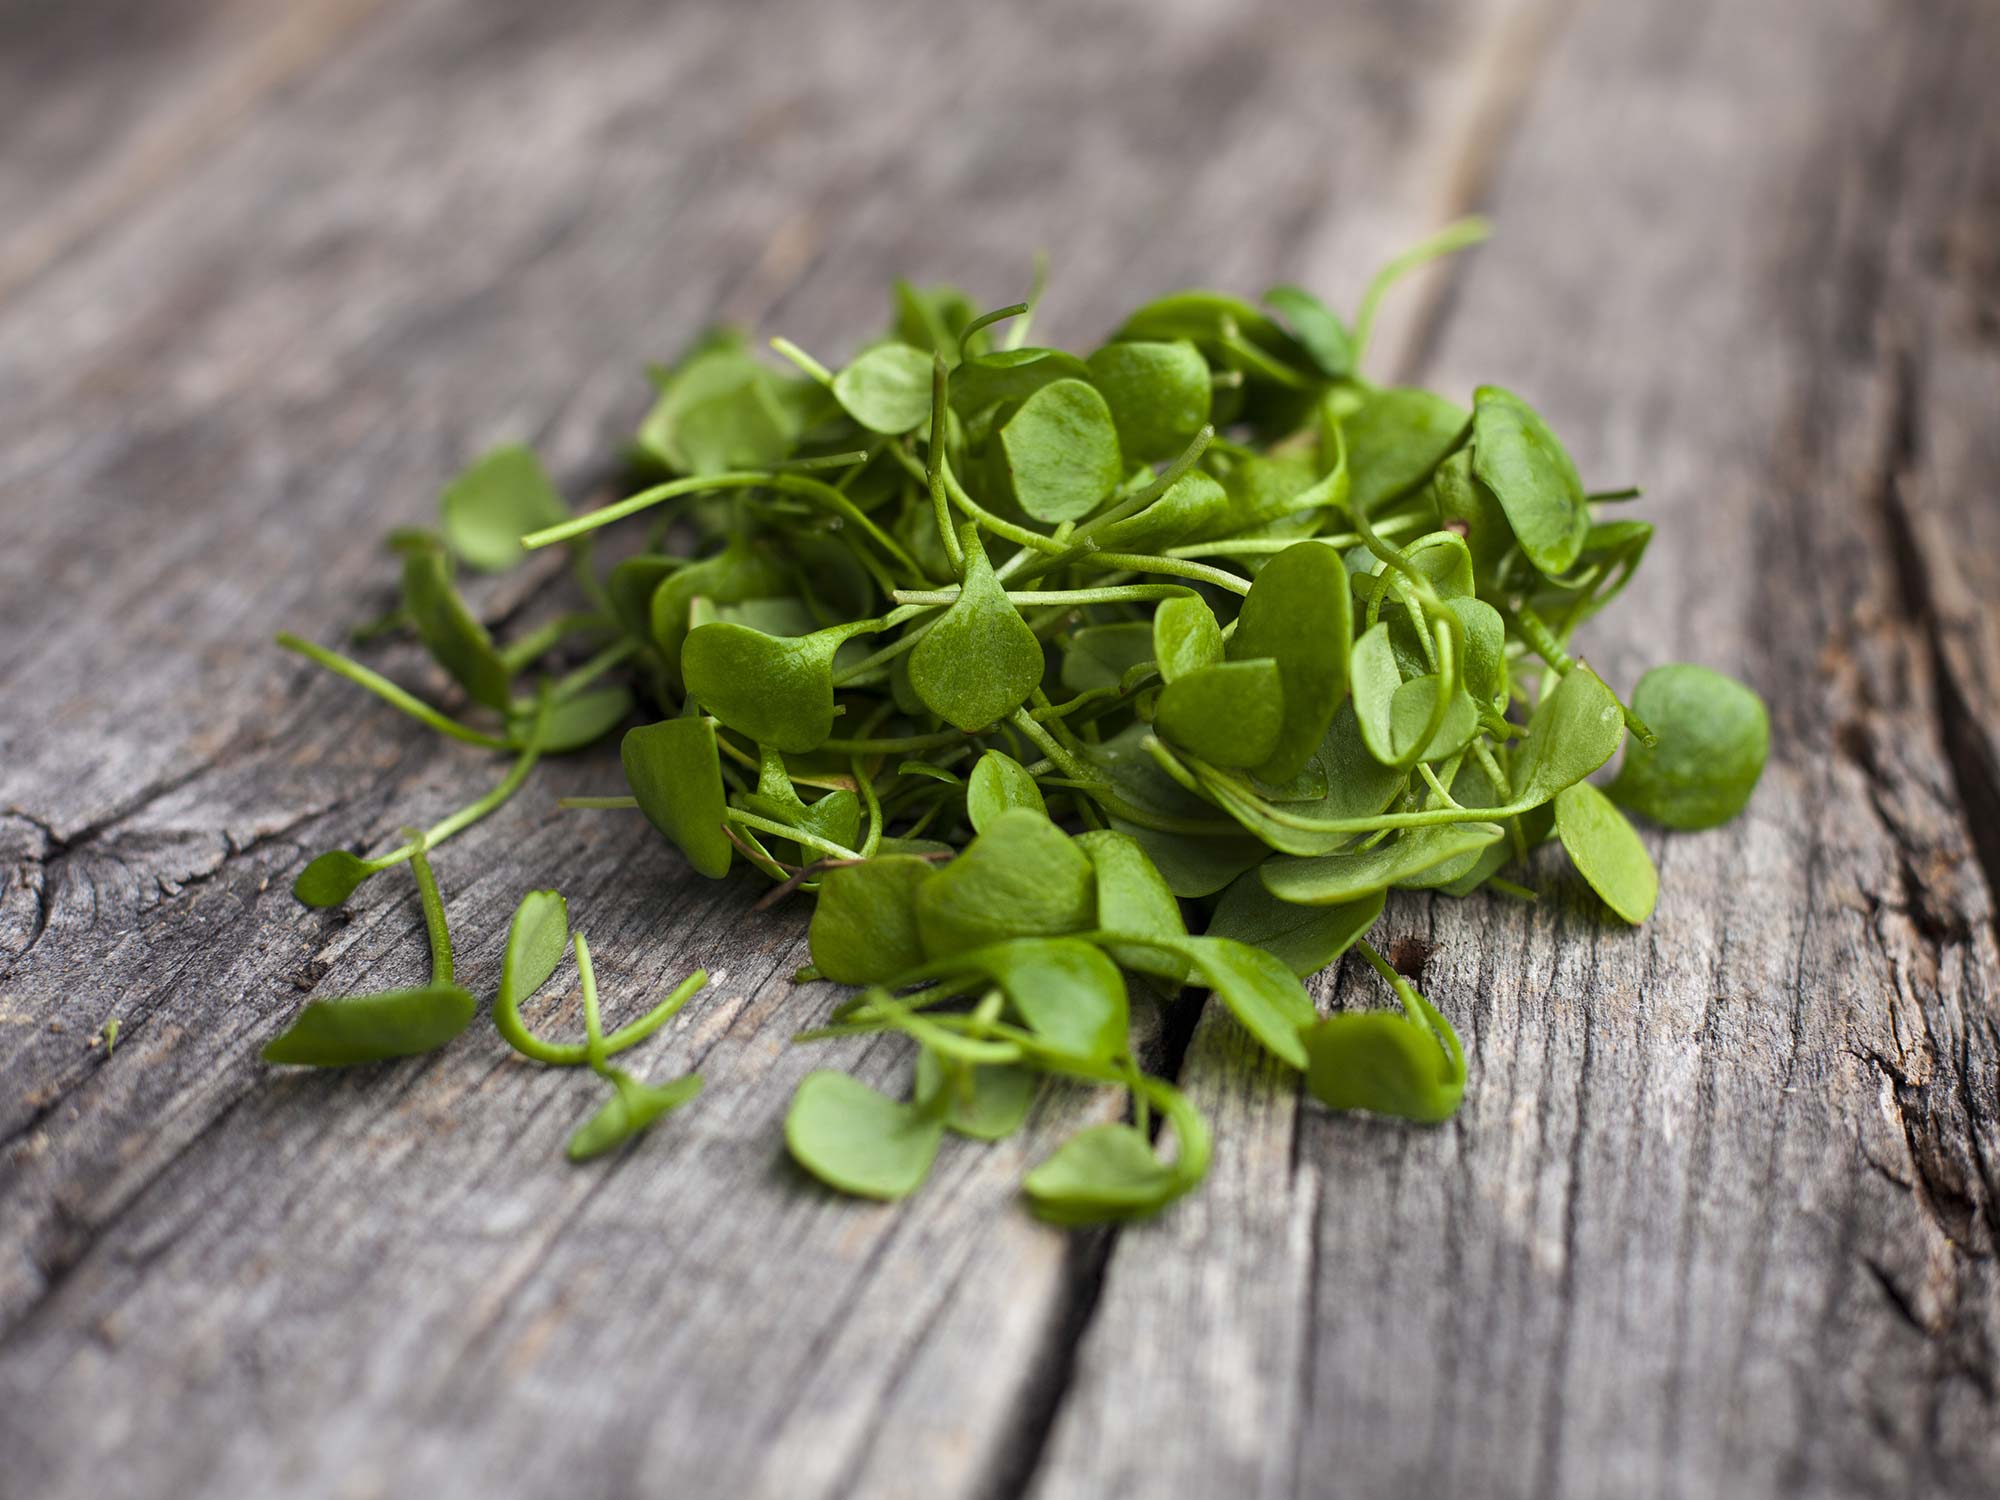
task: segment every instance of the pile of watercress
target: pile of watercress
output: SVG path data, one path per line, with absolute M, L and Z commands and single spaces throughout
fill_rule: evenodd
M 397 532 L 403 602 L 362 633 L 414 632 L 486 727 L 455 718 L 346 656 L 286 635 L 279 639 L 451 737 L 517 757 L 495 790 L 375 859 L 327 852 L 297 878 L 302 902 L 334 906 L 372 874 L 408 862 L 421 887 L 434 964 L 427 987 L 312 1004 L 265 1052 L 275 1062 L 330 1066 L 408 1055 L 441 1045 L 471 1022 L 477 1003 L 457 982 L 428 853 L 513 794 L 543 754 L 575 750 L 619 732 L 627 791 L 569 805 L 635 808 L 707 877 L 749 864 L 776 883 L 767 900 L 812 894 L 809 979 L 854 987 L 805 1038 L 892 1031 L 914 1042 L 909 1096 L 894 1099 L 839 1071 L 815 1071 L 797 1088 L 784 1133 L 798 1163 L 843 1192 L 895 1199 L 921 1184 L 946 1132 L 992 1141 L 1018 1128 L 1047 1077 L 1130 1092 L 1129 1121 L 1084 1128 L 1026 1176 L 1026 1196 L 1047 1219 L 1073 1224 L 1149 1213 L 1199 1183 L 1210 1152 L 1206 1125 L 1178 1089 L 1143 1071 L 1132 1041 L 1132 994 L 1168 1005 L 1188 985 L 1209 990 L 1327 1105 L 1437 1122 L 1458 1108 L 1467 1074 L 1451 1024 L 1364 939 L 1391 889 L 1534 894 L 1506 875 L 1552 838 L 1612 914 L 1637 924 L 1654 908 L 1658 876 L 1623 807 L 1672 828 L 1710 827 L 1742 810 L 1767 756 L 1768 718 L 1754 692 L 1698 666 L 1656 668 L 1625 701 L 1568 650 L 1572 634 L 1630 581 L 1653 528 L 1604 513 L 1637 491 L 1589 492 L 1546 422 L 1515 393 L 1484 385 L 1466 405 L 1426 390 L 1375 386 L 1358 373 L 1378 297 L 1399 271 L 1478 236 L 1459 225 L 1379 275 L 1351 324 L 1298 287 L 1273 288 L 1260 307 L 1219 292 L 1180 292 L 1143 305 L 1087 357 L 1029 343 L 1029 302 L 981 314 L 958 291 L 896 285 L 893 328 L 836 370 L 780 338 L 787 374 L 720 332 L 665 370 L 632 452 L 653 481 L 623 501 L 575 516 L 526 449 L 489 452 L 444 490 L 436 530 Z M 698 1077 L 648 1086 L 608 1062 L 663 1024 L 705 981 L 697 973 L 641 1019 L 603 1036 L 586 938 L 574 935 L 587 1037 L 555 1044 L 526 1030 L 519 1005 L 551 976 L 571 939 L 563 897 L 538 890 L 516 912 L 493 1016 L 507 1044 L 544 1065 L 591 1067 L 612 1093 L 569 1143 L 575 1159 L 609 1150 L 697 1092 Z M 557 543 L 571 548 L 583 606 L 500 645 L 457 590 L 455 569 L 504 570 Z M 1319 1016 L 1301 981 L 1354 948 L 1387 981 L 1401 1008 Z M 599 528 L 640 515 L 651 525 L 641 549 L 600 571 L 590 545 Z M 1604 789 L 1588 781 L 1630 737 L 1621 771 Z

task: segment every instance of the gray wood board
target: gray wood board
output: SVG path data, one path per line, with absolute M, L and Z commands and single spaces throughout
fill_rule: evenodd
M 1893 476 L 1991 430 L 1992 400 L 1932 411 L 1909 372 L 1932 358 L 1896 336 L 1896 318 L 1953 289 L 1930 238 L 1963 215 L 1994 141 L 1984 79 L 1996 34 L 1990 11 L 1770 4 L 1584 8 L 1566 28 L 1490 198 L 1502 234 L 1468 269 L 1425 377 L 1449 389 L 1492 378 L 1535 395 L 1598 483 L 1644 482 L 1662 527 L 1643 580 L 1584 642 L 1614 682 L 1660 659 L 1696 659 L 1745 675 L 1772 701 L 1777 754 L 1747 817 L 1711 834 L 1650 838 L 1663 876 L 1659 912 L 1638 934 L 1605 925 L 1573 880 L 1552 881 L 1536 909 L 1406 896 L 1392 905 L 1388 931 L 1423 954 L 1426 991 L 1459 1024 L 1472 1064 L 1466 1107 L 1445 1130 L 1410 1133 L 1301 1106 L 1295 1080 L 1246 1064 L 1244 1039 L 1224 1012 L 1205 1014 L 1183 1076 L 1219 1121 L 1217 1166 L 1201 1203 L 1120 1238 L 1049 1452 L 1041 1495 L 1125 1494 L 1165 1470 L 1181 1494 L 1990 1494 L 2000 1482 L 2000 1429 L 1994 1424 L 1996 1073 L 1993 914 L 1943 754 L 1925 626 L 1900 574 Z M 1352 965 L 1323 987 L 1343 1004 L 1382 1003 Z M 1135 1364 L 1136 1347 L 1180 1352 Z
M 0 295 L 0 816 L 0 1442 L 11 1494 L 714 1493 L 1404 1493 L 1990 1490 L 1994 1480 L 1993 917 L 1957 789 L 1997 723 L 1961 635 L 1995 553 L 1926 539 L 1920 492 L 1969 509 L 1990 351 L 1991 121 L 1976 86 L 1995 32 L 1974 6 L 1375 6 L 499 5 L 439 0 L 375 12 L 333 4 L 297 53 L 211 20 L 116 94 L 202 125 L 136 177 L 111 141 L 88 215 L 29 181 L 62 249 Z M 1068 1237 L 1031 1222 L 1013 1197 L 1020 1172 L 1102 1101 L 1050 1096 L 1015 1143 L 950 1147 L 921 1196 L 890 1210 L 825 1195 L 784 1162 L 777 1126 L 796 1078 L 822 1062 L 896 1081 L 895 1048 L 789 1046 L 824 1003 L 786 981 L 803 954 L 801 911 L 748 912 L 754 881 L 705 884 L 628 819 L 555 812 L 554 795 L 615 784 L 606 756 L 566 761 L 439 859 L 469 979 L 491 984 L 506 912 L 530 885 L 564 889 L 621 1007 L 705 964 L 717 984 L 644 1059 L 656 1077 L 699 1065 L 709 1093 L 628 1155 L 582 1171 L 559 1158 L 591 1085 L 513 1063 L 491 1035 L 365 1077 L 275 1078 L 254 1056 L 305 995 L 404 981 L 422 970 L 414 898 L 383 880 L 343 919 L 298 910 L 284 888 L 305 856 L 432 818 L 499 773 L 267 647 L 278 624 L 327 640 L 387 601 L 391 570 L 370 543 L 489 440 L 530 437 L 581 493 L 644 403 L 636 371 L 720 314 L 836 351 L 875 326 L 892 271 L 1013 296 L 1034 246 L 1054 255 L 1047 332 L 1084 341 L 1143 291 L 1299 279 L 1350 299 L 1374 258 L 1475 203 L 1499 215 L 1501 241 L 1398 303 L 1383 362 L 1451 387 L 1500 378 L 1545 403 L 1596 477 L 1646 482 L 1664 529 L 1642 582 L 1588 644 L 1614 681 L 1681 655 L 1746 674 L 1772 699 L 1780 750 L 1750 818 L 1726 832 L 1661 841 L 1662 911 L 1639 935 L 1608 930 L 1561 884 L 1539 906 L 1399 902 L 1392 921 L 1474 1054 L 1474 1094 L 1452 1127 L 1421 1133 L 1328 1118 L 1209 1012 L 1183 1066 L 1218 1136 L 1212 1183 L 1154 1226 Z M 228 62 L 241 102 L 225 115 L 168 85 L 196 42 Z M 481 595 L 489 619 L 526 619 L 557 596 L 547 567 Z M 559 981 L 532 1019 L 575 1030 L 575 996 Z M 1320 981 L 1345 1003 L 1376 1003 L 1365 974 Z M 87 1038 L 114 1011 L 126 1028 L 110 1061 Z

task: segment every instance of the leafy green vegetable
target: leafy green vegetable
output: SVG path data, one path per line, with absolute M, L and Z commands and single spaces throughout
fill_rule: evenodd
M 945 1123 L 939 1113 L 889 1099 L 847 1073 L 821 1069 L 808 1075 L 799 1085 L 785 1119 L 785 1141 L 795 1161 L 830 1187 L 858 1196 L 894 1200 L 914 1191 L 927 1175 L 940 1143 Z
M 1564 789 L 1554 800 L 1556 832 L 1566 852 L 1583 877 L 1614 912 L 1635 926 L 1651 915 L 1658 897 L 1658 873 L 1637 832 L 1613 803 L 1593 784 L 1581 782 Z
M 1743 810 L 1756 786 L 1769 753 L 1770 731 L 1767 711 L 1756 694 L 1736 680 L 1696 664 L 1671 664 L 1652 669 L 1641 678 L 1633 693 L 1633 709 L 1659 736 L 1656 746 L 1631 743 L 1609 792 L 1613 799 L 1668 828 L 1695 830 L 1726 823 Z
M 448 546 L 465 562 L 486 572 L 502 572 L 522 562 L 526 555 L 518 540 L 523 534 L 563 522 L 570 513 L 531 449 L 511 444 L 490 450 L 455 478 L 440 495 L 441 528 Z
M 308 1006 L 270 1055 L 325 1066 L 424 1051 L 469 1023 L 426 854 L 512 797 L 543 755 L 620 739 L 628 795 L 563 797 L 563 807 L 635 810 L 712 878 L 747 868 L 771 883 L 759 905 L 810 898 L 810 964 L 797 978 L 859 987 L 829 1004 L 805 1038 L 892 1034 L 915 1058 L 906 1102 L 833 1072 L 806 1077 L 785 1123 L 791 1154 L 819 1179 L 860 1196 L 901 1197 L 923 1182 L 944 1132 L 993 1141 L 1021 1128 L 1040 1089 L 1118 1090 L 1130 1108 L 1076 1134 L 1025 1176 L 1033 1212 L 1064 1225 L 1154 1213 L 1202 1180 L 1209 1130 L 1185 1096 L 1142 1071 L 1151 1056 L 1128 989 L 1166 1006 L 1182 985 L 1203 989 L 1327 1104 L 1434 1122 L 1458 1107 L 1467 1068 L 1448 1021 L 1366 942 L 1395 889 L 1516 895 L 1553 838 L 1615 913 L 1636 923 L 1654 909 L 1658 877 L 1639 835 L 1590 780 L 1631 739 L 1611 799 L 1671 827 L 1706 827 L 1742 809 L 1769 753 L 1769 718 L 1748 689 L 1694 666 L 1649 672 L 1627 703 L 1575 655 L 1579 633 L 1635 576 L 1653 528 L 1600 508 L 1636 491 L 1586 491 L 1574 464 L 1531 405 L 1493 385 L 1463 397 L 1371 383 L 1361 372 L 1381 297 L 1407 271 L 1485 234 L 1464 220 L 1384 266 L 1352 313 L 1281 285 L 1259 307 L 1229 292 L 1182 290 L 1143 304 L 1089 358 L 1028 343 L 1039 290 L 983 313 L 960 289 L 893 284 L 889 327 L 834 368 L 779 337 L 775 364 L 731 332 L 709 334 L 664 372 L 631 454 L 644 479 L 629 496 L 573 516 L 526 448 L 485 453 L 443 491 L 438 532 L 397 532 L 402 602 L 354 639 L 413 633 L 464 702 L 449 712 L 359 659 L 283 634 L 279 643 L 458 743 L 515 757 L 495 789 L 386 853 L 322 852 L 294 886 L 308 905 L 341 904 L 370 876 L 408 861 L 423 891 L 435 965 L 429 986 Z M 707 983 L 698 972 L 606 1036 L 588 946 L 557 892 L 527 892 L 510 927 L 492 1018 L 505 1045 L 540 1065 L 589 1069 L 602 1093 L 568 1147 L 579 1161 L 618 1148 L 697 1094 L 699 1078 L 645 1083 L 611 1061 L 667 1024 Z M 455 566 L 497 571 L 558 542 L 568 546 L 581 602 L 493 632 L 458 588 Z M 1318 1015 L 1302 979 L 1354 952 L 1390 986 L 1401 1011 Z M 574 946 L 584 1040 L 540 1037 L 525 1014 Z M 593 534 L 636 517 L 651 522 L 601 575 Z

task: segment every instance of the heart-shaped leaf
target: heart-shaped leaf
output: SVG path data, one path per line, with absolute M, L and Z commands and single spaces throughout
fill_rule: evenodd
M 962 531 L 965 573 L 959 596 L 910 653 L 910 683 L 926 708 L 966 733 L 984 728 L 1022 704 L 1041 680 L 1044 668 L 1043 648 L 997 580 L 972 524 Z
M 976 764 L 967 782 L 967 815 L 976 831 L 982 831 L 1001 813 L 1010 808 L 1025 808 L 1046 817 L 1046 804 L 1037 784 L 1020 763 L 1001 751 L 989 750 Z
M 1283 717 L 1279 736 L 1268 758 L 1255 768 L 1260 779 L 1277 784 L 1296 777 L 1314 756 L 1347 692 L 1353 611 L 1348 574 L 1333 549 L 1306 541 L 1272 557 L 1258 573 L 1242 605 L 1227 652 L 1232 660 L 1270 658 L 1276 662 L 1282 690 Z
M 1702 830 L 1731 820 L 1747 805 L 1769 754 L 1769 717 L 1758 694 L 1731 678 L 1695 664 L 1670 664 L 1647 671 L 1633 692 L 1633 710 L 1658 736 L 1651 748 L 1636 741 L 1629 743 L 1618 776 L 1609 789 L 1612 798 L 1666 828 Z
M 847 1073 L 820 1069 L 806 1076 L 796 1090 L 785 1120 L 785 1137 L 791 1155 L 801 1166 L 828 1185 L 851 1195 L 890 1200 L 900 1198 L 920 1187 L 935 1157 L 943 1131 L 942 1116 L 887 1098 Z
M 491 449 L 454 478 L 440 496 L 441 529 L 450 548 L 467 563 L 484 571 L 500 572 L 519 564 L 526 556 L 518 541 L 522 535 L 561 523 L 570 513 L 532 450 L 516 444 Z
M 927 956 L 941 960 L 1016 937 L 1055 936 L 1088 930 L 1095 920 L 1094 875 L 1090 861 L 1072 840 L 1044 816 L 1017 807 L 998 814 L 958 858 L 938 869 L 916 894 L 918 923 Z
M 1105 400 L 1091 384 L 1077 379 L 1062 379 L 1041 387 L 1025 400 L 999 431 L 999 445 L 1006 475 L 1014 499 L 1029 516 L 1046 523 L 1081 519 L 1105 499 L 1123 477 L 1124 465 L 1115 425 Z
M 835 654 L 847 639 L 876 627 L 876 621 L 860 621 L 792 637 L 771 635 L 739 624 L 721 621 L 692 629 L 681 648 L 681 669 L 689 694 L 726 725 L 758 742 L 792 754 L 815 749 L 831 735 L 835 712 L 832 666 Z
M 831 868 L 822 878 L 808 934 L 813 964 L 825 978 L 844 984 L 884 983 L 920 965 L 925 957 L 917 919 L 917 893 L 939 869 L 933 862 L 910 855 L 883 855 L 860 864 Z
M 933 365 L 933 354 L 903 343 L 889 342 L 865 350 L 833 379 L 832 392 L 843 408 L 863 427 L 880 434 L 897 435 L 928 425 L 931 416 Z
M 1194 343 L 1184 340 L 1164 342 L 1132 340 L 1110 343 L 1089 356 L 1089 377 L 1110 409 L 1125 460 L 1145 462 L 1169 459 L 1178 454 L 1209 419 L 1212 393 L 1211 371 Z

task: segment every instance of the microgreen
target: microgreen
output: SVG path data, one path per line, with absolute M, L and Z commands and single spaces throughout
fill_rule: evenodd
M 1641 678 L 1633 694 L 1633 708 L 1658 734 L 1657 746 L 1631 743 L 1609 791 L 1613 799 L 1669 829 L 1701 829 L 1727 822 L 1744 809 L 1769 756 L 1769 717 L 1759 696 L 1736 680 L 1694 664 L 1672 664 L 1652 669 Z
M 452 950 L 441 898 L 425 852 L 423 836 L 417 835 L 409 861 L 419 889 L 430 947 L 432 973 L 428 984 L 419 987 L 312 1002 L 288 1028 L 265 1046 L 261 1054 L 267 1062 L 322 1067 L 339 1067 L 431 1052 L 456 1036 L 469 1024 L 477 1005 L 472 995 L 454 982 Z
M 270 1055 L 328 1065 L 427 1051 L 469 1022 L 427 857 L 522 786 L 541 756 L 619 740 L 626 789 L 560 799 L 565 808 L 636 809 L 704 876 L 750 867 L 769 881 L 758 907 L 810 898 L 808 982 L 857 987 L 824 1008 L 805 1038 L 887 1034 L 911 1052 L 907 1100 L 825 1070 L 804 1078 L 784 1125 L 792 1157 L 819 1180 L 862 1197 L 899 1198 L 922 1184 L 946 1134 L 991 1141 L 1019 1129 L 1040 1089 L 1117 1090 L 1129 1111 L 1080 1130 L 1025 1176 L 1032 1211 L 1066 1225 L 1152 1213 L 1199 1183 L 1210 1153 L 1207 1127 L 1184 1094 L 1142 1070 L 1153 1059 L 1133 1010 L 1195 986 L 1327 1105 L 1435 1122 L 1459 1106 L 1466 1062 L 1446 1017 L 1381 958 L 1364 934 L 1408 919 L 1391 890 L 1522 896 L 1553 839 L 1617 920 L 1644 921 L 1657 900 L 1657 871 L 1619 805 L 1669 827 L 1708 827 L 1742 810 L 1768 754 L 1769 720 L 1749 689 L 1696 666 L 1658 668 L 1625 701 L 1580 658 L 1579 633 L 1635 576 L 1653 528 L 1600 508 L 1636 493 L 1613 484 L 1591 491 L 1544 416 L 1496 385 L 1448 394 L 1370 383 L 1361 372 L 1381 297 L 1404 272 L 1485 233 L 1466 220 L 1389 263 L 1349 315 L 1290 285 L 1254 304 L 1228 292 L 1178 291 L 1140 306 L 1087 356 L 1027 343 L 1031 295 L 983 313 L 962 291 L 895 283 L 888 329 L 840 364 L 774 338 L 775 363 L 733 333 L 708 334 L 666 371 L 636 437 L 634 492 L 577 515 L 526 448 L 493 449 L 444 488 L 435 529 L 395 531 L 402 597 L 344 655 L 287 634 L 279 641 L 451 740 L 515 758 L 495 790 L 384 854 L 322 853 L 294 886 L 308 905 L 336 905 L 379 870 L 411 863 L 434 943 L 430 986 L 310 1005 Z M 588 1069 L 609 1092 L 568 1146 L 579 1161 L 618 1147 L 696 1094 L 698 1078 L 645 1084 L 610 1061 L 666 1024 L 706 983 L 699 973 L 606 1035 L 589 950 L 557 892 L 532 891 L 515 911 L 492 1012 L 502 1042 L 534 1063 Z M 583 602 L 574 611 L 488 628 L 477 577 L 565 543 Z M 1303 980 L 1352 953 L 1389 983 L 1400 1009 L 1318 1015 Z M 540 1037 L 522 1013 L 575 946 L 583 1040 Z M 441 670 L 437 702 L 374 663 L 375 642 L 412 634 Z M 631 520 L 633 545 L 600 577 L 594 534 Z M 1626 745 L 1609 797 L 1589 781 Z

